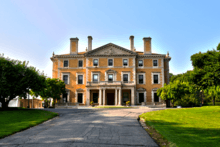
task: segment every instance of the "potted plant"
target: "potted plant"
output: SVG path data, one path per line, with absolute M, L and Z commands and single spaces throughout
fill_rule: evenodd
M 130 106 L 130 101 L 127 101 L 126 104 L 127 107 Z
M 95 106 L 93 101 L 91 101 L 90 104 L 93 108 Z

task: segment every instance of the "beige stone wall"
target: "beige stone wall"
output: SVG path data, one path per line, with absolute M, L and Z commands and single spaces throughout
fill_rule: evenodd
M 29 102 L 29 107 L 32 108 L 32 99 L 27 100 L 29 99 L 21 99 L 20 102 L 20 107 L 24 107 L 27 108 L 28 104 L 28 100 Z M 42 102 L 42 100 L 34 99 L 33 102 L 33 108 L 43 108 L 42 105 L 43 100 Z

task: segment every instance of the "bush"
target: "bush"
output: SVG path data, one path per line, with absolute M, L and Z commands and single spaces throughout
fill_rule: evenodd
M 130 103 L 130 101 L 127 101 L 126 104 L 129 105 Z
M 174 106 L 178 106 L 179 104 L 179 106 L 188 107 L 199 106 L 200 104 L 200 102 L 198 98 L 196 98 L 193 94 L 189 95 L 191 94 L 186 94 L 186 95 L 182 97 L 182 98 L 177 100 L 174 102 Z
M 93 105 L 94 102 L 92 101 L 91 100 L 90 105 Z

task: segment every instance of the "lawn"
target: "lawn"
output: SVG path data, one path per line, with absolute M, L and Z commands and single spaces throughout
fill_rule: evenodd
M 14 133 L 28 128 L 36 125 L 45 121 L 58 115 L 57 113 L 42 110 L 24 109 L 18 109 L 16 110 L 8 110 L 0 111 L 0 138 L 10 135 Z
M 164 137 L 170 142 L 175 144 L 179 147 L 215 147 L 220 146 L 220 106 L 203 106 L 205 107 L 193 108 L 170 109 L 158 111 L 154 111 L 146 113 L 141 114 L 140 117 L 145 118 L 146 124 L 151 126 L 155 129 Z
M 130 107 L 120 106 L 98 106 L 93 108 L 132 108 L 134 107 Z

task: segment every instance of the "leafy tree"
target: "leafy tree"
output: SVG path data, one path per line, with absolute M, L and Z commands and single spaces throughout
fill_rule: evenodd
M 27 67 L 28 63 L 29 62 L 23 61 L 23 62 L 16 60 L 12 60 L 8 58 L 4 58 L 3 56 L 0 56 L 0 101 L 2 104 L 3 109 L 8 107 L 8 105 L 9 101 L 17 96 L 22 96 L 26 99 L 26 93 L 28 93 L 30 89 L 34 90 L 39 93 L 39 92 L 44 86 L 44 82 L 45 80 L 44 75 L 40 75 L 36 68 L 32 67 Z M 7 98 L 6 100 L 4 99 Z
M 209 88 L 205 89 L 204 93 L 205 91 L 205 94 L 211 95 L 209 96 L 212 97 L 213 103 L 214 106 L 215 104 L 215 100 L 220 98 L 220 86 L 210 86 Z
M 66 93 L 65 87 L 65 83 L 61 80 L 57 78 L 47 78 L 46 81 L 46 88 L 40 92 L 40 95 L 44 100 L 47 108 L 48 106 L 48 101 L 49 103 L 48 99 L 49 97 L 53 98 L 53 102 L 55 102 L 60 99 L 61 99 L 61 95 Z M 56 104 L 54 103 L 53 103 L 54 105 Z

